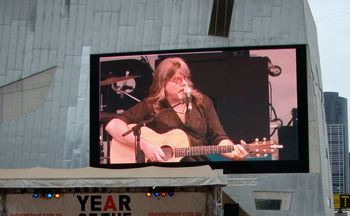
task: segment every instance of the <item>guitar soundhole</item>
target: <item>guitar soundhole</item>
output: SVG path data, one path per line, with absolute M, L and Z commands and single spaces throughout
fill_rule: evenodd
M 164 161 L 167 161 L 173 158 L 174 154 L 173 150 L 170 146 L 166 145 L 162 146 L 161 148 L 163 151 L 165 155 L 165 157 Z

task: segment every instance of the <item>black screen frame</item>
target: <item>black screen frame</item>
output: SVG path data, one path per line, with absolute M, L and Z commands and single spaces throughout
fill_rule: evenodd
M 214 169 L 221 169 L 226 173 L 305 173 L 309 172 L 309 146 L 308 123 L 308 111 L 307 72 L 307 45 L 301 44 L 296 45 L 261 46 L 239 47 L 220 47 L 196 49 L 157 50 L 136 52 L 110 53 L 91 54 L 90 57 L 90 145 L 90 167 L 119 169 L 143 167 L 149 166 L 172 167 L 192 167 L 204 165 L 209 165 Z M 298 125 L 297 129 L 298 151 L 296 160 L 248 161 L 222 161 L 200 162 L 168 163 L 159 163 L 105 164 L 100 163 L 99 134 L 100 127 L 99 112 L 100 107 L 99 100 L 99 88 L 100 82 L 99 67 L 99 62 L 102 57 L 135 55 L 183 53 L 192 52 L 229 51 L 238 51 L 273 49 L 289 49 L 287 48 L 296 49 L 296 65 L 297 95 L 298 112 L 297 113 Z

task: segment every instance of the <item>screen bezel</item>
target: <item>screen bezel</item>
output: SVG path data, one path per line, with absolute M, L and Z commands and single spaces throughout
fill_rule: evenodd
M 113 53 L 90 54 L 90 166 L 93 167 L 118 169 L 123 168 L 131 168 L 151 166 L 172 167 L 183 167 L 198 166 L 208 164 L 214 169 L 221 169 L 226 173 L 302 173 L 309 172 L 309 144 L 308 127 L 307 70 L 307 45 L 281 45 L 277 46 L 262 46 L 240 47 L 220 47 L 196 49 L 153 50 L 149 51 Z M 298 127 L 297 131 L 298 135 L 298 159 L 294 160 L 252 161 L 222 161 L 200 162 L 169 163 L 113 164 L 104 164 L 100 163 L 99 134 L 100 127 L 99 114 L 99 87 L 100 79 L 99 70 L 100 72 L 99 64 L 100 58 L 114 56 L 125 56 L 159 54 L 184 53 L 191 52 L 226 51 L 239 51 L 273 49 L 289 49 L 287 48 L 296 49 L 296 62 L 297 98 L 298 110 L 297 114 L 298 122 Z

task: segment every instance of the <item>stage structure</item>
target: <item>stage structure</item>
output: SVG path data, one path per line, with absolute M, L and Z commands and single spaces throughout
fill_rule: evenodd
M 4 215 L 24 215 L 28 214 L 55 215 L 87 215 L 91 214 L 98 215 L 158 215 L 164 213 L 172 215 L 221 215 L 223 211 L 222 193 L 221 188 L 227 184 L 225 176 L 213 170 L 208 166 L 201 166 L 194 168 L 173 168 L 151 167 L 118 170 L 97 168 L 65 169 L 34 168 L 24 169 L 0 169 L 1 208 Z

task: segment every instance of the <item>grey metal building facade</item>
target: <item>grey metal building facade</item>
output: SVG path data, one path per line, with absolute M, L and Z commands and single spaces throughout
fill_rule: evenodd
M 0 168 L 21 168 L 41 166 L 56 168 L 70 168 L 85 167 L 89 165 L 89 78 L 89 54 L 100 53 L 211 47 L 307 44 L 307 73 L 309 121 L 309 173 L 277 174 L 246 174 L 228 175 L 229 185 L 223 189 L 248 215 L 311 215 L 320 216 L 333 214 L 332 188 L 329 161 L 321 76 L 316 29 L 307 0 L 235 0 L 228 38 L 208 35 L 208 30 L 213 0 L 0 0 Z M 254 201 L 258 196 L 284 200 L 284 208 L 278 211 L 262 211 L 256 209 Z
M 349 161 L 348 134 L 348 130 L 347 99 L 339 96 L 339 94 L 335 92 L 324 92 L 325 104 L 325 108 L 327 128 L 331 162 L 332 178 L 333 189 L 334 193 L 349 193 Z

